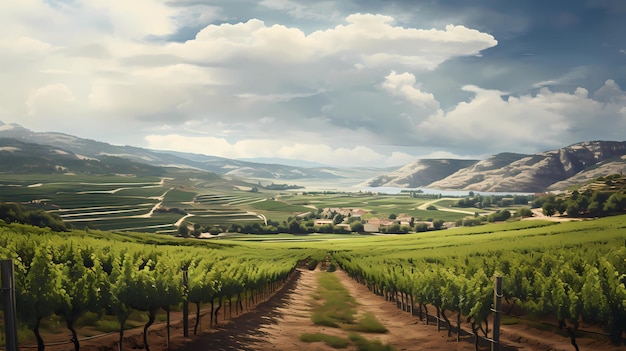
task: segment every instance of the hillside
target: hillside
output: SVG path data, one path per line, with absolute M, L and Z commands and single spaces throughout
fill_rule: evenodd
M 409 188 L 424 187 L 436 181 L 447 177 L 463 168 L 469 167 L 477 162 L 476 160 L 435 159 L 425 159 L 423 160 L 418 160 L 413 163 L 404 166 L 387 175 L 381 175 L 369 181 L 367 186 L 376 187 L 404 187 Z
M 138 147 L 113 145 L 106 143 L 65 134 L 48 132 L 42 133 L 32 131 L 17 124 L 5 124 L 0 121 L 0 138 L 12 138 L 25 142 L 46 145 L 68 151 L 82 157 L 97 159 L 107 156 L 112 156 L 126 159 L 136 162 L 161 167 L 172 167 L 193 169 L 214 172 L 219 175 L 239 178 L 279 180 L 317 179 L 328 180 L 344 178 L 342 170 L 330 167 L 300 167 L 277 164 L 271 164 L 236 160 L 208 155 L 166 151 L 157 151 Z M 358 179 L 355 184 L 368 178 L 378 174 L 378 172 L 365 172 L 363 178 Z
M 404 187 L 424 186 L 430 188 L 498 192 L 542 192 L 548 190 L 563 190 L 574 184 L 584 182 L 605 175 L 619 173 L 626 169 L 626 142 L 604 141 L 591 141 L 576 144 L 562 148 L 531 155 L 508 153 L 502 153 L 474 163 L 428 184 L 416 182 L 412 183 L 405 181 L 409 179 L 420 179 L 421 175 L 426 173 L 436 174 L 441 164 L 431 162 L 428 166 L 434 169 L 423 169 L 426 163 L 422 160 L 406 166 L 388 175 L 381 176 L 368 181 L 372 186 L 389 185 Z
M 365 168 L 306 167 L 273 163 L 263 163 L 230 159 L 208 155 L 154 150 L 129 146 L 119 146 L 60 133 L 37 133 L 16 124 L 4 124 L 0 121 L 0 138 L 5 138 L 2 158 L 5 172 L 47 172 L 64 167 L 81 172 L 146 174 L 157 175 L 163 167 L 213 172 L 222 177 L 257 182 L 299 183 L 309 185 L 335 186 L 340 189 L 360 184 L 371 187 L 429 188 L 451 190 L 514 192 L 540 192 L 566 189 L 571 186 L 602 176 L 623 172 L 626 168 L 626 142 L 610 141 L 595 141 L 583 142 L 558 149 L 530 155 L 511 153 L 501 153 L 482 160 L 438 159 L 421 159 L 397 169 Z M 27 150 L 32 150 L 33 161 L 25 161 Z M 41 145 L 39 151 L 35 145 Z
M 70 151 L 50 146 L 24 142 L 16 139 L 6 138 L 0 138 L 0 162 L 3 172 L 16 173 L 40 173 L 44 174 L 59 173 L 117 174 L 151 175 L 156 176 L 164 174 L 164 169 L 143 163 L 134 162 L 125 158 L 101 155 L 98 159 L 77 155 Z

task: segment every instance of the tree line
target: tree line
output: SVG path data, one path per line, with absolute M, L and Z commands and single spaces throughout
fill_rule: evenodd
M 626 191 L 608 191 L 587 189 L 581 192 L 575 190 L 567 195 L 560 195 L 548 194 L 538 198 L 533 201 L 533 207 L 542 209 L 542 213 L 547 216 L 552 216 L 558 214 L 574 218 L 583 217 L 601 217 L 619 214 L 626 212 Z
M 68 229 L 60 216 L 46 212 L 42 209 L 32 209 L 16 203 L 7 203 L 0 201 L 0 219 L 6 223 L 15 223 L 28 224 L 42 228 L 49 228 L 56 232 L 65 231 Z

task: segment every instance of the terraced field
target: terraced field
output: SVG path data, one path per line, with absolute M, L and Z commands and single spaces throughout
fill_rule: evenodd
M 169 233 L 176 233 L 180 224 L 205 228 L 220 227 L 225 230 L 233 224 L 243 225 L 256 223 L 260 224 L 289 222 L 294 217 L 324 208 L 358 208 L 366 211 L 363 220 L 372 217 L 386 218 L 392 215 L 408 214 L 418 220 L 440 219 L 452 222 L 468 215 L 462 211 L 427 210 L 423 205 L 438 200 L 437 207 L 446 206 L 445 199 L 413 198 L 406 194 L 386 195 L 367 193 L 339 193 L 335 194 L 261 190 L 253 192 L 220 179 L 196 178 L 191 174 L 178 170 L 171 178 L 147 177 L 81 175 L 22 175 L 0 174 L 0 201 L 37 205 L 58 215 L 68 224 L 75 228 L 86 228 L 106 230 Z
M 203 226 L 216 225 L 227 226 L 231 223 L 250 221 L 264 222 L 263 217 L 242 207 L 261 201 L 265 201 L 265 195 L 239 191 L 240 194 L 201 194 L 208 189 L 195 187 L 188 181 L 183 187 L 178 180 L 167 178 L 139 178 L 120 176 L 72 176 L 26 175 L 22 177 L 14 175 L 1 175 L 0 180 L 0 197 L 2 201 L 37 205 L 60 216 L 67 224 L 77 228 L 88 228 L 105 230 L 151 232 L 175 232 L 178 226 L 186 219 L 191 224 L 197 223 Z

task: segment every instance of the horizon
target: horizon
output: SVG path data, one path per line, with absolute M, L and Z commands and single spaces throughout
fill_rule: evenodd
M 422 159 L 482 159 L 500 152 L 534 154 L 586 141 L 623 139 L 626 122 L 626 45 L 621 33 L 626 31 L 626 4 L 617 0 L 558 0 L 548 4 L 507 2 L 446 0 L 432 3 L 405 0 L 357 2 L 353 1 L 311 3 L 301 0 L 236 1 L 227 3 L 144 0 L 131 3 L 122 1 L 88 2 L 61 0 L 33 0 L 0 5 L 6 36 L 0 43 L 4 73 L 0 121 L 18 124 L 36 132 L 58 132 L 112 144 L 240 159 L 274 159 L 301 160 L 336 167 L 397 167 Z
M 31 132 L 38 133 L 65 134 L 72 137 L 106 143 L 110 145 L 121 147 L 136 147 L 158 152 L 175 153 L 213 157 L 219 157 L 236 161 L 249 162 L 263 164 L 276 164 L 286 166 L 306 168 L 332 168 L 343 169 L 360 168 L 385 169 L 394 169 L 398 170 L 405 166 L 409 166 L 414 163 L 423 160 L 456 160 L 481 161 L 502 154 L 510 154 L 533 155 L 529 154 L 519 153 L 503 150 L 496 153 L 479 158 L 442 158 L 428 157 L 416 158 L 408 162 L 403 164 L 379 166 L 373 165 L 365 165 L 347 166 L 327 164 L 323 164 L 318 162 L 299 159 L 294 159 L 275 157 L 256 157 L 234 158 L 225 157 L 204 153 L 191 152 L 174 150 L 158 149 L 133 145 L 121 144 L 113 144 L 105 141 L 85 138 L 80 136 L 58 131 L 37 132 L 25 127 L 18 123 L 13 122 L 9 123 L 0 120 L 0 132 L 7 130 L 5 126 L 23 128 Z M 563 145 L 554 149 L 542 150 L 535 153 L 536 154 L 544 153 L 585 143 L 602 142 L 626 142 L 626 140 L 583 140 L 572 144 Z

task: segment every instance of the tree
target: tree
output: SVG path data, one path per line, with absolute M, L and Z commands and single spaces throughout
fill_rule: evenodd
M 556 212 L 556 210 L 554 204 L 550 202 L 545 202 L 542 206 L 542 213 L 547 216 L 553 216 Z
M 418 232 L 426 232 L 428 229 L 428 225 L 426 223 L 420 222 L 415 224 L 415 231 Z
M 516 216 L 517 217 L 523 217 L 521 218 L 528 217 L 532 217 L 533 215 L 533 213 L 530 208 L 521 208 L 517 211 Z
M 575 201 L 568 201 L 567 203 L 566 212 L 568 217 L 576 217 L 580 215 L 580 211 L 578 205 L 579 204 Z
M 178 234 L 181 236 L 185 238 L 188 238 L 189 236 L 189 230 L 188 226 L 184 223 L 182 223 L 178 228 Z
M 433 225 L 434 229 L 438 230 L 442 228 L 444 224 L 444 220 L 440 219 L 433 221 Z
M 353 222 L 355 223 L 351 224 L 351 229 L 353 232 L 357 232 L 360 233 L 364 232 L 364 225 L 360 222 Z
M 295 234 L 299 234 L 304 233 L 306 232 L 304 228 L 302 228 L 302 227 L 298 221 L 294 220 L 293 220 L 290 222 L 288 227 L 289 233 Z
M 612 194 L 607 200 L 604 205 L 603 210 L 607 214 L 623 212 L 626 207 L 626 197 L 624 192 L 618 192 Z
M 338 213 L 338 214 L 335 215 L 333 219 L 333 224 L 339 224 L 343 222 L 344 218 L 344 216 L 343 215 Z

